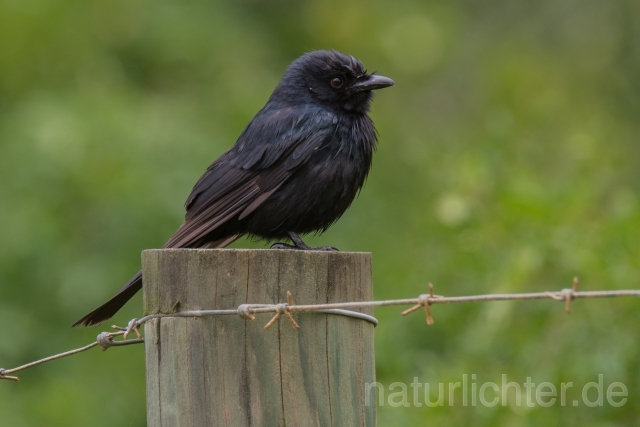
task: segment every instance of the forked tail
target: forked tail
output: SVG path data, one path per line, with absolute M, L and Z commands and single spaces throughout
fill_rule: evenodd
M 116 295 L 96 309 L 84 316 L 73 324 L 74 327 L 79 325 L 86 326 L 96 325 L 110 318 L 132 298 L 142 287 L 142 273 L 140 270 L 136 275 L 132 277 L 126 285 L 118 291 Z

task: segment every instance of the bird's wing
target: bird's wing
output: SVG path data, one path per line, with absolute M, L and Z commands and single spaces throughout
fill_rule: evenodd
M 325 111 L 311 110 L 301 112 L 288 108 L 283 109 L 263 110 L 247 127 L 234 146 L 213 163 L 195 185 L 185 205 L 187 211 L 184 224 L 180 228 L 165 245 L 165 247 L 188 247 L 233 217 L 241 219 L 250 214 L 272 194 L 317 150 L 332 136 L 336 121 L 331 113 Z

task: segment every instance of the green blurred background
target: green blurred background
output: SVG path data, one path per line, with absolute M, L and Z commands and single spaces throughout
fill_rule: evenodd
M 139 268 L 140 250 L 160 247 L 183 220 L 183 202 L 203 170 L 230 145 L 265 102 L 289 62 L 311 49 L 334 48 L 361 58 L 367 67 L 395 79 L 396 87 L 376 93 L 372 114 L 380 135 L 374 167 L 363 193 L 341 220 L 324 235 L 310 238 L 310 243 L 373 253 L 375 293 L 377 299 L 416 297 L 433 281 L 437 293 L 449 295 L 555 290 L 570 286 L 573 275 L 580 276 L 582 289 L 640 288 L 640 3 L 634 0 L 427 1 L 156 1 L 134 0 L 90 1 L 0 0 L 0 366 L 7 368 L 90 342 L 104 327 L 70 330 L 71 323 L 114 293 Z M 387 386 L 394 382 L 455 382 L 475 372 L 478 382 L 525 381 L 573 382 L 576 388 L 603 375 L 605 385 L 621 380 L 630 394 L 625 406 L 480 407 L 463 406 L 378 408 L 379 426 L 565 426 L 640 425 L 639 301 L 630 299 L 576 301 L 570 317 L 556 301 L 505 302 L 433 307 L 436 324 L 428 328 L 421 313 L 402 319 L 397 308 L 377 309 L 376 350 L 378 380 Z M 1 426 L 145 426 L 144 353 L 140 345 L 102 352 L 95 350 L 20 373 L 21 383 L 0 382 Z M 122 325 L 142 312 L 139 295 L 113 321 Z M 241 239 L 234 247 L 264 247 Z

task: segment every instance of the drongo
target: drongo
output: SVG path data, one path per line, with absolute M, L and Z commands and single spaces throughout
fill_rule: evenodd
M 266 104 L 249 123 L 233 146 L 212 163 L 195 185 L 187 200 L 185 221 L 163 247 L 168 248 L 222 248 L 244 235 L 270 240 L 290 238 L 294 245 L 276 243 L 271 248 L 311 250 L 332 250 L 332 247 L 310 248 L 300 239 L 299 234 L 324 231 L 344 213 L 362 187 L 369 172 L 376 143 L 376 129 L 368 115 L 373 91 L 394 85 L 390 78 L 367 72 L 362 63 L 354 58 L 336 51 L 315 51 L 303 55 L 290 65 Z M 73 326 L 98 324 L 114 315 L 142 286 L 142 273 L 138 272 L 114 297 L 76 322 Z

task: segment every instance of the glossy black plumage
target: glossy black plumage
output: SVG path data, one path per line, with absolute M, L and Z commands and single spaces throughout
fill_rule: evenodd
M 292 63 L 266 104 L 242 132 L 235 145 L 216 160 L 197 182 L 187 200 L 185 222 L 163 247 L 168 248 L 223 247 L 245 234 L 269 240 L 286 238 L 289 232 L 301 234 L 325 230 L 345 212 L 363 185 L 370 168 L 376 141 L 376 131 L 368 115 L 372 90 L 392 85 L 393 81 L 385 77 L 368 74 L 360 62 L 351 57 L 335 51 L 317 51 L 306 54 Z M 140 271 L 110 300 L 75 323 L 85 325 L 97 324 L 109 318 L 142 287 L 142 277 Z

